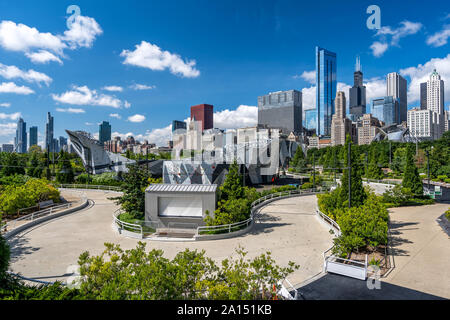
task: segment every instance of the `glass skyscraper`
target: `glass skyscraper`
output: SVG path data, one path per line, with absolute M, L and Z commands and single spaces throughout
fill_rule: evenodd
M 27 137 L 26 122 L 21 118 L 20 118 L 17 124 L 16 134 L 15 141 L 15 151 L 18 153 L 26 153 L 27 151 Z
M 318 135 L 327 136 L 331 136 L 331 126 L 332 116 L 334 113 L 334 100 L 337 92 L 336 71 L 336 64 L 337 58 L 336 54 L 320 47 L 316 47 L 316 100 L 317 124 L 316 131 Z
M 38 128 L 35 126 L 31 127 L 30 126 L 29 135 L 29 147 L 33 146 L 38 144 Z
M 101 144 L 102 144 L 107 141 L 111 140 L 111 126 L 108 121 L 103 121 L 99 126 L 99 140 Z
M 391 96 L 386 96 L 386 97 L 372 100 L 371 114 L 379 120 L 384 122 L 386 125 L 399 124 L 401 123 L 400 118 L 399 101 Z
M 45 144 L 44 148 L 49 151 L 52 152 L 54 151 L 54 137 L 53 139 L 54 131 L 54 120 L 53 115 L 52 117 L 49 111 L 47 114 L 46 133 L 45 140 Z
M 310 110 L 305 110 L 305 114 L 304 127 L 309 130 L 318 128 L 317 127 L 317 116 L 316 109 L 308 109 Z

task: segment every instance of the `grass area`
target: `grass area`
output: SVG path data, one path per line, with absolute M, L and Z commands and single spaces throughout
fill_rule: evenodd
M 426 199 L 416 198 L 412 198 L 405 202 L 399 204 L 393 203 L 387 203 L 389 202 L 384 203 L 388 209 L 389 208 L 401 207 L 410 206 L 414 206 L 431 205 L 435 203 L 435 200 L 433 199 Z

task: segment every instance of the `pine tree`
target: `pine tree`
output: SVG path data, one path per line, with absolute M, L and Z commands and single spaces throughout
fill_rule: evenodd
M 291 167 L 297 167 L 299 163 L 299 160 L 303 160 L 305 158 L 304 155 L 303 150 L 300 144 L 297 148 L 296 152 L 293 158 L 290 163 Z
M 381 168 L 378 164 L 378 160 L 379 158 L 377 155 L 376 149 L 374 148 L 373 148 L 370 153 L 370 157 L 369 162 L 367 176 L 370 179 L 382 179 L 384 176 Z
M 413 194 L 418 195 L 423 195 L 423 185 L 419 175 L 418 170 L 414 162 L 414 152 L 413 148 L 410 144 L 407 148 L 405 163 L 404 175 L 402 183 L 403 188 L 410 189 Z
M 244 195 L 244 189 L 242 185 L 243 183 L 241 175 L 239 173 L 239 167 L 235 159 L 234 162 L 230 165 L 228 174 L 226 176 L 225 180 L 223 184 L 220 188 L 221 196 L 221 200 L 238 199 L 242 198 Z
M 350 192 L 351 198 L 351 207 L 357 207 L 362 205 L 367 197 L 367 195 L 363 187 L 361 176 L 361 166 L 358 160 L 358 156 L 353 149 L 350 155 L 351 159 L 351 188 Z M 348 161 L 348 151 L 344 155 L 344 164 L 347 168 L 343 170 L 343 175 L 342 177 L 339 198 L 339 202 L 342 207 L 348 207 L 348 197 L 349 191 L 348 187 L 349 182 Z M 345 146 L 345 150 L 348 150 L 348 146 L 351 142 L 351 138 L 347 134 Z
M 61 150 L 57 166 L 58 167 L 58 171 L 56 175 L 57 182 L 69 184 L 74 182 L 74 172 L 69 158 L 65 152 Z

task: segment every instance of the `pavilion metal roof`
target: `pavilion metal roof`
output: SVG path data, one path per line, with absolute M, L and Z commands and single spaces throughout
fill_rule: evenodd
M 146 192 L 207 192 L 205 193 L 212 192 L 216 192 L 216 190 L 218 186 L 215 184 L 206 185 L 200 184 L 151 184 L 148 188 L 147 186 Z

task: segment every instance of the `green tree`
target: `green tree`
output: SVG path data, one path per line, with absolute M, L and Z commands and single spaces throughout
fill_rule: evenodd
M 58 160 L 57 169 L 56 179 L 59 183 L 68 184 L 73 183 L 74 181 L 74 172 L 69 158 L 67 153 L 62 150 L 60 151 Z
M 235 159 L 231 165 L 230 165 L 228 173 L 223 184 L 220 188 L 220 196 L 221 200 L 225 200 L 238 199 L 242 198 L 244 195 L 244 189 L 242 185 L 243 184 L 242 177 L 239 172 L 239 167 Z
M 414 149 L 412 145 L 409 145 L 407 148 L 405 163 L 404 175 L 402 183 L 403 188 L 409 189 L 414 195 L 423 196 L 423 184 L 420 178 L 418 170 L 414 162 Z
M 374 147 L 371 151 L 369 161 L 368 167 L 367 178 L 372 179 L 383 179 L 384 175 L 382 170 L 378 163 L 379 155 Z
M 301 145 L 300 144 L 297 148 L 296 152 L 295 152 L 294 156 L 290 162 L 290 166 L 295 168 L 296 167 L 298 166 L 299 160 L 304 160 L 305 158 Z
M 26 174 L 25 173 L 24 165 L 20 163 L 19 159 L 20 159 L 19 155 L 17 153 L 13 152 L 14 153 L 6 153 L 3 158 L 2 164 L 1 175 L 8 176 L 17 174 L 22 175 Z
M 37 151 L 32 151 L 30 154 L 30 158 L 28 163 L 28 167 L 26 171 L 29 176 L 37 178 L 41 178 L 43 170 L 42 165 L 40 159 L 40 153 Z
M 362 184 L 360 163 L 359 163 L 357 154 L 353 149 L 350 155 L 351 159 L 351 189 L 350 193 L 351 197 L 351 207 L 357 207 L 363 204 L 367 196 Z M 348 206 L 349 182 L 349 175 L 348 168 L 345 168 L 343 172 L 341 183 L 339 198 L 339 203 L 344 207 Z M 351 138 L 347 134 L 345 146 L 346 150 L 348 150 L 348 146 L 351 142 Z M 344 165 L 348 167 L 348 152 L 346 152 L 344 156 Z
M 8 244 L 1 234 L 0 235 L 0 287 L 2 287 L 3 286 L 7 275 L 6 272 L 9 266 L 10 256 L 10 249 Z M 1 221 L 1 215 L 0 217 L 0 223 Z
M 133 165 L 128 165 L 128 172 L 123 175 L 124 181 L 122 186 L 123 194 L 121 197 L 114 198 L 117 204 L 121 205 L 122 209 L 127 213 L 134 219 L 143 219 L 145 214 L 145 188 L 149 185 L 148 181 L 151 176 L 147 169 L 140 166 L 136 164 L 131 164 Z

